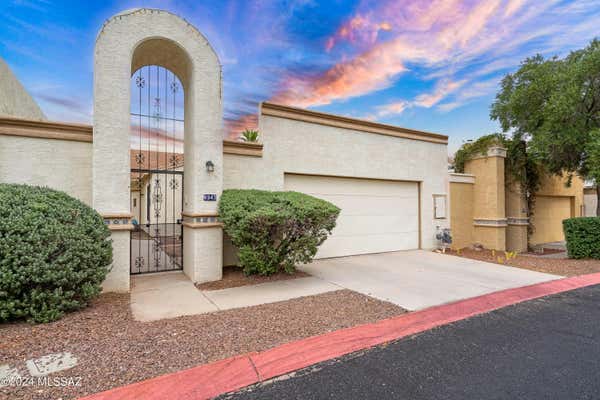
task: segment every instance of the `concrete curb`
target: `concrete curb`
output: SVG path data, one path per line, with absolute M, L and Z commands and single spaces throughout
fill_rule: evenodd
M 243 355 L 219 361 L 102 392 L 84 398 L 85 400 L 148 399 L 207 399 L 331 359 L 428 330 L 434 328 L 521 302 L 597 284 L 600 284 L 600 273 L 591 274 L 567 278 L 501 291 L 426 309 L 373 323 L 353 327 L 285 344 L 262 352 Z

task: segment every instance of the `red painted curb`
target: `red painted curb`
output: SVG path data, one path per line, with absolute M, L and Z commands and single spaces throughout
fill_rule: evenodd
M 371 324 L 357 326 L 289 343 L 261 352 L 231 358 L 166 375 L 85 397 L 86 400 L 147 399 L 206 399 L 303 368 L 324 361 L 335 358 L 360 350 L 418 333 L 453 322 L 522 302 L 587 286 L 600 284 L 600 272 L 505 290 L 398 316 Z
M 250 385 L 257 382 L 257 375 L 248 354 L 227 359 L 150 379 L 129 385 L 91 395 L 82 399 L 105 400 L 113 400 L 117 399 L 124 400 L 157 400 L 176 399 L 181 400 L 190 399 L 206 399 Z

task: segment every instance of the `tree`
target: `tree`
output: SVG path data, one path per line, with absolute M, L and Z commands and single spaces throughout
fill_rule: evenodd
M 540 55 L 526 59 L 515 73 L 505 76 L 501 84 L 501 89 L 492 105 L 490 117 L 499 121 L 504 132 L 512 132 L 514 137 L 520 140 L 526 140 L 532 157 L 539 159 L 550 173 L 559 174 L 577 174 L 585 179 L 595 179 L 597 194 L 600 201 L 600 152 L 599 136 L 596 132 L 600 127 L 600 40 L 595 39 L 585 48 L 571 53 L 565 58 L 554 57 L 547 59 Z M 600 202 L 597 214 L 600 215 Z

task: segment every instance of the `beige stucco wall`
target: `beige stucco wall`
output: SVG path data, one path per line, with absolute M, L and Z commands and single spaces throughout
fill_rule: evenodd
M 586 188 L 584 191 L 584 200 L 585 216 L 599 216 L 596 214 L 597 210 L 598 198 L 595 188 Z
M 0 58 L 0 116 L 38 120 L 45 120 L 46 118 L 38 105 L 15 76 L 5 61 Z
M 546 196 L 573 196 L 575 203 L 574 216 L 581 216 L 581 212 L 583 203 L 584 180 L 577 176 L 572 177 L 571 185 L 567 187 L 568 177 L 566 176 L 547 175 L 542 178 L 540 188 L 537 193 L 537 195 Z
M 432 248 L 436 246 L 435 235 L 436 225 L 449 226 L 448 220 L 434 220 L 433 215 L 433 194 L 443 194 L 447 192 L 447 145 L 376 134 L 270 116 L 261 115 L 259 122 L 260 131 L 264 134 L 264 164 L 265 181 L 267 188 L 278 190 L 283 188 L 284 173 L 293 173 L 416 181 L 421 181 L 421 210 L 422 248 Z
M 536 204 L 534 213 L 532 217 L 533 232 L 530 238 L 530 244 L 533 245 L 564 240 L 564 236 L 562 224 L 563 220 L 574 216 L 573 212 L 574 196 L 546 196 L 536 195 Z
M 453 241 L 452 247 L 458 249 L 471 246 L 473 243 L 473 201 L 474 179 L 472 183 L 458 182 L 450 182 L 449 186 L 450 200 L 450 207 L 451 229 Z
M 7 183 L 17 183 L 42 186 L 46 186 L 63 191 L 91 205 L 92 199 L 92 174 L 91 165 L 92 147 L 91 143 L 73 141 L 2 135 L 0 133 L 0 182 Z
M 511 180 L 511 177 L 507 176 L 505 188 L 505 201 L 507 222 L 506 233 L 506 250 L 521 252 L 527 251 L 528 243 L 528 227 L 529 223 L 527 201 L 520 184 Z
M 232 155 L 224 155 L 224 188 L 253 188 L 269 190 L 284 190 L 284 173 L 310 174 L 349 177 L 417 181 L 422 182 L 421 193 L 422 248 L 433 248 L 437 245 L 435 238 L 436 225 L 449 226 L 449 219 L 433 219 L 433 194 L 446 194 L 448 185 L 447 162 L 447 145 L 391 136 L 267 115 L 259 115 L 259 129 L 264 146 L 262 158 Z M 224 246 L 224 262 L 226 266 L 235 263 L 234 247 L 226 242 Z
M 534 231 L 530 238 L 530 245 L 536 245 L 542 243 L 564 240 L 564 234 L 562 228 L 562 220 L 572 217 L 578 217 L 583 215 L 584 195 L 584 181 L 577 176 L 573 176 L 570 187 L 566 185 L 569 177 L 565 176 L 547 175 L 542 178 L 540 188 L 536 194 L 536 203 L 531 220 Z

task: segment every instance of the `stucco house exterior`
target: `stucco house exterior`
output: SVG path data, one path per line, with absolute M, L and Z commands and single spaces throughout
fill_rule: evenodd
M 547 175 L 542 177 L 539 188 L 535 195 L 535 205 L 533 210 L 529 210 L 526 199 L 519 184 L 512 182 L 505 172 L 506 149 L 494 147 L 484 154 L 465 162 L 465 173 L 449 173 L 449 184 L 451 225 L 454 240 L 453 247 L 462 248 L 477 244 L 489 249 L 523 252 L 528 250 L 528 246 L 535 247 L 547 243 L 564 241 L 562 221 L 568 218 L 585 216 L 589 206 L 584 203 L 584 182 L 579 176 L 573 176 L 569 185 L 567 176 Z
M 0 118 L 0 182 L 14 182 L 48 186 L 67 192 L 95 208 L 103 217 L 112 234 L 114 257 L 112 270 L 104 284 L 105 291 L 129 291 L 131 274 L 157 271 L 170 258 L 172 268 L 180 268 L 194 283 L 221 279 L 223 265 L 236 264 L 236 251 L 224 233 L 217 212 L 218 199 L 224 189 L 233 188 L 300 191 L 332 202 L 342 209 L 336 228 L 320 249 L 316 257 L 331 257 L 436 247 L 436 228 L 449 226 L 447 157 L 447 136 L 264 102 L 258 111 L 259 144 L 223 140 L 221 65 L 216 54 L 202 34 L 185 20 L 166 11 L 149 9 L 126 10 L 108 20 L 98 35 L 95 51 L 94 93 L 94 121 L 92 126 L 14 118 Z M 157 75 L 171 73 L 181 81 L 184 137 L 181 141 L 181 165 L 145 165 L 142 160 L 152 158 L 140 144 L 137 149 L 130 141 L 133 91 L 150 89 L 149 76 L 137 72 L 148 66 L 156 66 Z M 156 94 L 154 118 L 169 120 L 164 105 L 171 95 Z M 163 213 L 166 187 L 173 191 L 171 213 Z M 146 259 L 139 249 L 143 240 L 149 242 L 155 257 Z M 163 218 L 156 225 L 152 219 Z

